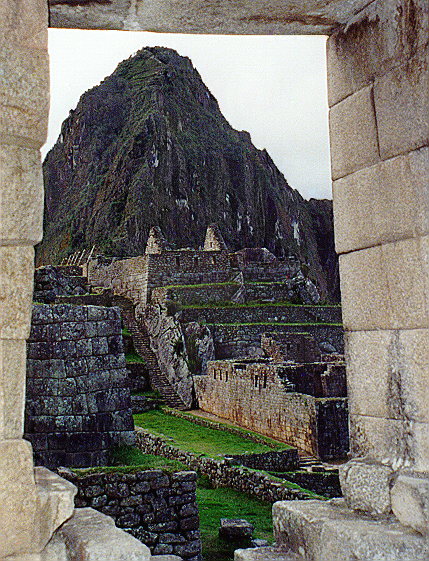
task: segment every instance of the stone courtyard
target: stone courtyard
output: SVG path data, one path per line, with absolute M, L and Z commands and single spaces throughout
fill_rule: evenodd
M 31 446 L 23 439 L 26 362 L 26 341 L 29 337 L 34 267 L 34 246 L 42 237 L 43 186 L 39 151 L 46 138 L 49 101 L 47 25 L 62 27 L 222 33 L 269 34 L 314 33 L 329 35 L 327 50 L 332 169 L 336 249 L 339 254 L 349 402 L 351 458 L 341 471 L 344 500 L 327 502 L 283 501 L 275 504 L 273 511 L 277 548 L 264 551 L 264 560 L 340 561 L 425 561 L 429 556 L 428 297 L 428 187 L 429 137 L 428 4 L 423 0 L 332 0 L 327 2 L 280 0 L 247 3 L 158 0 L 113 0 L 107 3 L 96 0 L 52 0 L 49 7 L 45 0 L 0 1 L 2 58 L 0 129 L 1 186 L 0 309 L 0 558 L 9 561 L 154 560 L 147 546 L 115 527 L 112 519 L 89 508 L 74 509 L 75 486 L 42 467 L 34 469 Z M 237 551 L 236 561 L 261 559 L 261 551 Z M 378 391 L 368 393 L 368 378 Z

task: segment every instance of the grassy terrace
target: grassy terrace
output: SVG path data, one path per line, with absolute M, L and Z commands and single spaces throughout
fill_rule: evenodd
M 255 525 L 254 537 L 273 541 L 272 526 L 271 504 L 259 500 L 229 488 L 213 488 L 207 478 L 200 476 L 197 481 L 197 500 L 200 517 L 200 527 L 203 549 L 204 561 L 233 561 L 233 551 L 237 547 L 218 538 L 218 530 L 220 523 L 220 518 L 245 518 Z M 93 473 L 131 473 L 142 470 L 151 469 L 159 469 L 170 472 L 189 470 L 186 466 L 180 462 L 144 453 L 133 447 L 124 446 L 119 448 L 115 451 L 113 460 L 116 465 L 109 467 L 96 467 L 85 469 L 74 469 L 75 474 L 82 476 Z
M 159 456 L 144 453 L 132 446 L 122 446 L 114 450 L 112 460 L 112 466 L 95 467 L 87 468 L 72 468 L 75 473 L 82 476 L 93 473 L 132 473 L 136 471 L 158 469 L 169 472 L 184 471 L 188 470 L 186 465 L 176 460 L 172 460 Z
M 274 450 L 284 450 L 289 447 L 282 443 L 267 445 L 256 443 L 244 437 L 224 431 L 195 424 L 191 420 L 175 417 L 160 410 L 153 410 L 134 416 L 135 424 L 157 435 L 167 437 L 174 446 L 198 455 L 203 454 L 209 457 L 215 457 L 233 454 L 254 453 L 262 453 Z
M 221 488 L 213 489 L 204 477 L 199 477 L 197 491 L 197 501 L 199 506 L 201 535 L 203 546 L 203 553 L 204 561 L 232 561 L 233 553 L 237 546 L 222 540 L 218 536 L 218 530 L 220 523 L 220 518 L 243 518 L 252 523 L 255 527 L 254 537 L 273 541 L 271 503 L 266 503 L 234 490 L 227 488 Z
M 337 308 L 341 306 L 337 305 L 319 305 L 299 304 L 295 304 L 288 301 L 267 302 L 263 301 L 251 301 L 244 303 L 237 303 L 229 301 L 225 301 L 223 302 L 209 302 L 202 304 L 187 304 L 181 305 L 181 309 L 200 309 L 223 308 L 253 308 L 276 307 L 286 307 L 309 308 L 328 308 L 330 307 Z
M 203 287 L 211 287 L 234 286 L 239 286 L 239 282 L 222 282 L 218 283 L 205 283 L 186 285 L 167 285 L 162 287 L 162 288 L 167 289 L 176 289 L 174 288 L 183 289 L 190 289 Z
M 305 328 L 315 326 L 334 326 L 341 327 L 342 323 L 315 322 L 311 323 L 302 323 L 272 322 L 249 322 L 251 323 L 243 322 L 236 322 L 232 323 L 208 323 L 205 325 L 212 326 L 244 326 L 242 327 L 251 326 L 287 326 L 291 327 L 293 326 Z

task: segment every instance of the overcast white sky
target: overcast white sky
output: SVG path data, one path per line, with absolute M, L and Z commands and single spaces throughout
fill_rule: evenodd
M 250 132 L 254 144 L 259 148 L 266 148 L 278 167 L 284 174 L 290 185 L 299 190 L 304 197 L 331 198 L 327 113 L 325 46 L 326 38 L 318 36 L 245 36 L 179 35 L 138 32 L 62 30 L 51 29 L 48 34 L 51 60 L 51 108 L 48 140 L 43 151 L 43 156 L 57 139 L 62 122 L 67 116 L 70 109 L 75 108 L 81 94 L 98 83 L 115 69 L 118 63 L 143 47 L 158 45 L 173 48 L 181 54 L 189 57 L 200 73 L 204 82 L 219 102 L 221 110 L 234 128 Z

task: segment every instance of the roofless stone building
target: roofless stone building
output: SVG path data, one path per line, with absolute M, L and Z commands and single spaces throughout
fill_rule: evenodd
M 235 2 L 226 0 L 50 0 L 50 22 L 51 26 L 99 29 L 123 29 L 173 32 L 265 34 L 320 33 L 329 35 L 327 54 L 336 247 L 339 252 L 351 417 L 351 459 L 341 472 L 346 505 L 335 503 L 277 503 L 273 513 L 278 540 L 306 561 L 428 560 L 429 521 L 429 137 L 428 0 L 259 0 Z M 87 510 L 76 510 L 72 519 L 56 531 L 73 513 L 73 488 L 43 468 L 34 471 L 30 445 L 22 439 L 25 377 L 25 341 L 29 334 L 33 275 L 33 247 L 42 237 L 42 177 L 39 150 L 46 138 L 49 101 L 47 38 L 49 7 L 46 0 L 0 0 L 1 53 L 0 96 L 0 186 L 1 191 L 0 255 L 0 558 L 15 561 L 84 559 L 90 550 L 104 560 L 151 558 L 145 547 L 113 527 L 107 518 Z M 263 559 L 292 559 L 292 554 L 264 551 Z M 258 552 L 237 552 L 236 559 L 258 559 Z

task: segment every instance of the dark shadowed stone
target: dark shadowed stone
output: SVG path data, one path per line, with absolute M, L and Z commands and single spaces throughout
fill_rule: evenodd
M 251 538 L 254 530 L 254 526 L 245 519 L 220 519 L 219 537 L 220 537 L 226 540 L 241 540 Z

